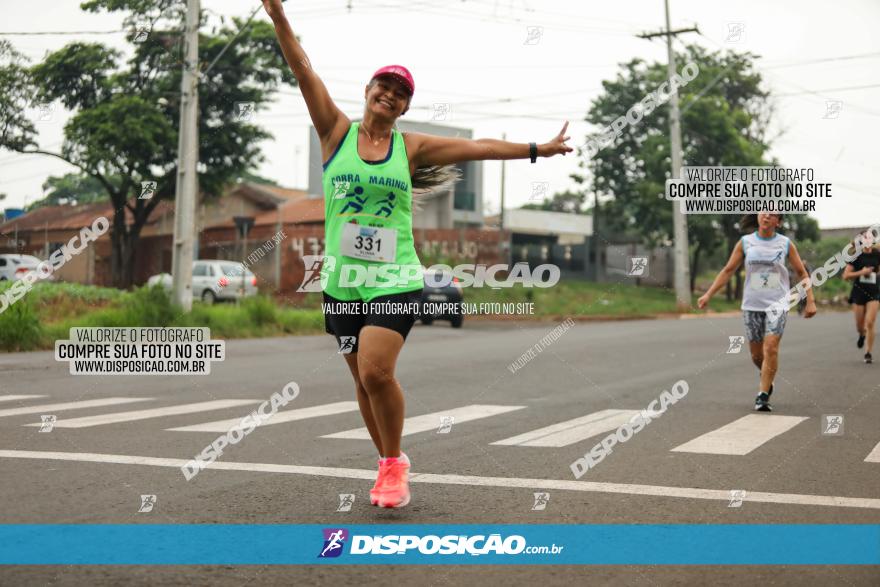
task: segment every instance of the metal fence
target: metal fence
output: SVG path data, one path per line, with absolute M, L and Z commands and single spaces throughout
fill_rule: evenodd
M 531 269 L 543 264 L 552 264 L 560 267 L 562 279 L 582 279 L 604 282 L 630 280 L 635 284 L 668 287 L 672 287 L 674 278 L 672 249 L 668 247 L 661 247 L 650 249 L 639 243 L 625 243 L 613 244 L 597 242 L 593 239 L 587 239 L 586 243 L 569 245 L 547 244 L 531 244 L 513 245 L 511 249 L 511 263 L 527 263 Z

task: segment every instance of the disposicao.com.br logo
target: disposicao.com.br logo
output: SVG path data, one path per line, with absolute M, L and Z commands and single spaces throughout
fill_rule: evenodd
M 484 265 L 471 263 L 459 264 L 453 267 L 445 264 L 437 264 L 426 267 L 416 264 L 377 263 L 369 265 L 346 263 L 334 256 L 303 255 L 305 270 L 303 280 L 297 291 L 311 293 L 324 291 L 328 282 L 332 277 L 332 284 L 339 287 L 399 287 L 408 285 L 414 281 L 427 280 L 427 287 L 444 288 L 454 284 L 462 288 L 489 286 L 494 289 L 521 287 L 546 289 L 555 286 L 561 278 L 560 266 L 549 264 L 541 264 L 532 268 L 526 263 Z
M 549 546 L 529 546 L 522 535 L 512 534 L 504 537 L 496 532 L 488 535 L 436 535 L 432 534 L 422 535 L 411 534 L 367 535 L 354 534 L 350 536 L 347 530 L 339 528 L 323 530 L 324 539 L 319 558 L 339 557 L 343 551 L 346 540 L 350 537 L 349 555 L 404 555 L 409 554 L 436 555 L 469 555 L 473 556 L 490 555 L 560 554 L 564 547 L 553 544 Z
M 344 529 L 323 529 L 324 540 L 322 549 L 317 558 L 333 558 L 338 557 L 342 554 L 345 542 L 348 537 L 348 531 Z

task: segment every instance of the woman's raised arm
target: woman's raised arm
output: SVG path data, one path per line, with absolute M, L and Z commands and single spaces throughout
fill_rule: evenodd
M 300 90 L 305 100 L 312 121 L 319 137 L 323 141 L 330 136 L 339 125 L 349 126 L 350 122 L 343 112 L 336 106 L 323 82 L 313 69 L 304 50 L 298 41 L 284 12 L 281 0 L 262 0 L 265 10 L 273 22 L 278 40 L 285 58 L 298 82 Z
M 415 152 L 410 155 L 417 161 L 417 167 L 449 164 L 468 161 L 521 159 L 530 157 L 530 147 L 528 143 L 522 144 L 493 139 L 469 139 L 446 137 L 416 133 L 407 133 L 412 136 L 415 144 Z M 564 155 L 574 150 L 564 143 L 571 137 L 565 135 L 568 125 L 566 121 L 559 134 L 547 143 L 536 145 L 538 157 L 550 157 L 560 154 Z

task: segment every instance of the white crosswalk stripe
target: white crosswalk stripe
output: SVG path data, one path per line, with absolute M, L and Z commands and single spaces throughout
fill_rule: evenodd
M 359 409 L 357 401 L 344 401 L 333 403 L 278 412 L 269 419 L 262 423 L 261 426 L 281 424 L 295 421 L 356 411 Z M 211 432 L 225 432 L 235 425 L 239 424 L 242 417 L 168 429 L 172 431 Z
M 404 419 L 403 436 L 410 435 L 431 430 L 439 430 L 443 418 L 450 417 L 453 427 L 465 422 L 489 417 L 522 409 L 527 406 L 515 406 L 483 405 L 475 404 Z M 369 431 L 364 427 L 322 436 L 321 438 L 370 440 Z
M 869 462 L 880 463 L 880 443 L 878 443 L 869 454 L 865 459 L 865 462 Z
M 564 447 L 615 429 L 627 422 L 640 411 L 634 410 L 627 410 L 607 409 L 578 418 L 555 424 L 529 432 L 491 443 L 495 445 L 541 447 Z
M 760 414 L 749 414 L 674 447 L 671 452 L 681 453 L 743 456 L 776 439 L 809 417 Z M 540 448 L 563 448 L 615 430 L 640 412 L 632 409 L 606 409 L 488 443 L 495 446 L 516 446 Z M 61 419 L 54 423 L 54 428 L 82 428 L 206 412 L 261 403 L 259 399 L 216 400 L 154 408 Z M 473 404 L 406 418 L 404 422 L 403 436 L 439 430 L 447 417 L 452 429 L 459 424 L 500 415 L 523 409 L 528 406 L 512 406 Z M 157 400 L 151 397 L 111 397 L 0 409 L 0 418 L 32 414 L 43 414 L 112 406 Z M 281 424 L 356 412 L 359 408 L 357 401 L 341 401 L 302 408 L 280 411 L 264 422 L 262 426 Z M 237 425 L 247 414 L 243 412 L 235 417 L 164 429 L 168 431 L 224 433 Z M 369 431 L 364 427 L 324 435 L 319 438 L 362 440 L 370 440 Z M 0 395 L 0 402 L 44 398 L 48 396 L 33 394 Z M 864 462 L 880 463 L 880 442 L 865 457 Z M 29 423 L 24 426 L 37 427 L 43 423 Z
M 172 416 L 227 408 L 258 403 L 258 400 L 229 399 L 231 400 L 218 400 L 143 410 L 105 414 L 71 419 L 59 420 L 54 424 L 54 428 L 79 428 L 127 422 L 167 416 Z M 29 424 L 29 426 L 40 426 L 40 424 Z
M 0 395 L 0 402 L 5 401 L 14 401 L 19 400 L 40 398 L 47 397 L 44 395 L 17 395 L 12 394 L 8 395 Z
M 48 404 L 15 408 L 11 408 L 0 410 L 0 417 L 5 417 L 36 413 L 49 414 L 53 412 L 60 411 L 117 405 L 150 400 L 155 398 L 134 398 L 112 397 L 97 399 Z
M 781 435 L 808 418 L 804 417 L 758 414 L 751 414 L 738 419 L 726 425 L 711 431 L 672 449 L 673 452 L 680 452 L 729 455 L 746 455 L 777 436 Z

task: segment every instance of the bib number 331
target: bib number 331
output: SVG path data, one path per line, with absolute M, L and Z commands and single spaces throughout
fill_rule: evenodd
M 340 245 L 340 250 L 343 255 L 370 261 L 379 261 L 391 263 L 395 261 L 397 233 L 395 229 L 362 226 L 352 223 L 346 223 L 343 228 Z

